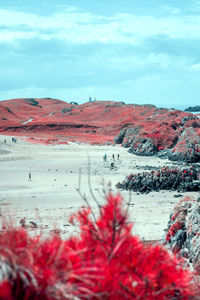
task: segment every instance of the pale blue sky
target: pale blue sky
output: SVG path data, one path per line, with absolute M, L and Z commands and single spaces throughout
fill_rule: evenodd
M 123 101 L 127 103 L 150 103 L 160 106 L 188 106 L 200 104 L 199 98 L 200 92 L 200 0 L 89 0 L 0 0 L 0 100 L 23 97 L 50 97 L 70 101 L 86 102 L 90 96 L 100 100 L 108 100 Z

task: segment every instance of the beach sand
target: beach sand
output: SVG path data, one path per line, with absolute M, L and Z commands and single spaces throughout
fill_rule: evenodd
M 100 146 L 75 143 L 69 143 L 69 145 L 50 145 L 32 144 L 21 139 L 17 139 L 17 143 L 12 143 L 12 137 L 0 136 L 0 204 L 2 216 L 18 226 L 21 219 L 26 217 L 26 224 L 31 226 L 30 221 L 34 222 L 38 225 L 38 229 L 29 228 L 28 230 L 34 234 L 38 234 L 41 230 L 45 235 L 57 229 L 63 238 L 68 237 L 69 235 L 78 233 L 78 227 L 69 224 L 69 216 L 79 208 L 85 204 L 78 192 L 79 184 L 79 170 L 81 170 L 81 180 L 80 187 L 82 194 L 86 195 L 89 202 L 95 213 L 99 213 L 97 207 L 91 196 L 88 180 L 88 173 L 90 176 L 91 186 L 95 196 L 102 205 L 103 201 L 103 189 L 108 187 L 109 182 L 113 192 L 116 193 L 119 191 L 115 188 L 116 183 L 124 180 L 125 176 L 135 172 L 143 172 L 147 166 L 162 166 L 166 165 L 170 166 L 173 162 L 154 157 L 139 157 L 129 153 L 126 149 L 118 145 Z M 129 207 L 130 221 L 134 223 L 133 230 L 134 234 L 139 235 L 142 240 L 160 240 L 163 236 L 171 212 L 174 206 L 182 199 L 173 197 L 179 193 L 172 191 L 160 191 L 147 194 L 138 194 L 131 191 L 131 201 Z M 126 204 L 129 199 L 129 191 L 120 191 Z M 115 155 L 115 167 L 112 171 L 109 165 L 113 162 L 112 154 Z M 196 200 L 198 193 L 192 192 L 180 194 L 187 195 L 193 196 Z M 102 161 L 105 152 L 108 158 L 106 162 Z M 31 171 L 31 181 L 28 180 Z M 117 157 L 118 152 L 120 156 L 119 161 Z M 6 144 L 3 142 L 6 137 Z M 90 169 L 89 167 L 88 158 L 90 162 Z

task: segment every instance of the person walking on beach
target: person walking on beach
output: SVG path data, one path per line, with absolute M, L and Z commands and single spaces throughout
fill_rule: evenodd
M 29 177 L 28 181 L 31 181 L 31 172 L 29 172 Z
M 104 161 L 108 160 L 107 159 L 107 155 L 105 154 L 103 158 Z
M 115 157 L 113 153 L 112 156 L 113 160 L 115 160 Z
M 117 156 L 118 157 L 118 161 L 120 156 L 119 154 L 119 152 Z

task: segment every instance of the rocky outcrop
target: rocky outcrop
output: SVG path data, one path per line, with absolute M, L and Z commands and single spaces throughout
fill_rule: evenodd
M 197 273 L 200 274 L 200 198 L 196 200 L 187 196 L 180 201 L 175 207 L 170 217 L 166 231 L 166 234 L 163 242 L 164 242 L 165 246 L 169 249 L 174 253 L 179 255 L 185 258 L 188 262 L 192 264 Z
M 190 127 L 183 130 L 183 131 L 178 138 L 176 145 L 172 150 L 170 154 L 169 153 L 169 158 L 172 160 L 180 160 L 188 162 L 199 162 L 200 160 L 200 129 L 198 128 Z
M 122 130 L 119 135 L 115 139 L 115 143 L 121 143 L 123 147 L 127 147 L 131 153 L 138 155 L 144 155 L 149 156 L 157 154 L 159 156 L 165 158 L 169 158 L 172 160 L 179 160 L 192 163 L 200 161 L 200 121 L 197 116 L 189 115 L 182 118 L 181 119 L 179 113 L 168 113 L 164 112 L 165 116 L 161 117 L 162 111 L 161 109 L 157 114 L 154 113 L 151 118 L 140 120 L 136 122 L 137 126 L 128 126 L 128 128 Z M 162 122 L 159 121 L 158 116 L 164 119 Z M 166 113 L 168 117 L 166 121 Z
M 185 112 L 200 112 L 200 105 L 196 105 L 198 106 L 189 107 L 185 109 Z
M 123 142 L 125 134 L 126 134 L 127 128 L 125 128 L 121 130 L 118 136 L 114 138 L 115 143 L 117 144 L 121 144 Z
M 33 98 L 29 98 L 24 100 L 30 103 L 30 105 L 35 106 L 39 106 L 39 102 Z
M 127 176 L 123 182 L 116 185 L 117 188 L 123 190 L 131 190 L 137 192 L 144 193 L 148 193 L 152 191 L 169 190 L 176 190 L 179 192 L 196 191 L 200 191 L 200 182 L 199 178 L 200 172 L 200 167 L 195 165 L 188 168 L 171 168 L 165 167 L 155 170 L 150 171 L 152 172 L 144 172 L 136 174 L 131 174 Z
M 131 153 L 133 153 L 139 155 L 151 156 L 157 153 L 158 151 L 156 146 L 150 138 L 142 138 L 135 137 L 137 138 L 133 138 L 129 151 Z

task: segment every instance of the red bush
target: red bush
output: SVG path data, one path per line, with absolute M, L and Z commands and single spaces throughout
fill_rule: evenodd
M 100 208 L 100 214 L 97 220 L 90 208 L 83 208 L 71 217 L 70 221 L 79 220 L 81 232 L 78 237 L 72 237 L 65 241 L 58 236 L 53 236 L 49 239 L 33 238 L 23 229 L 10 229 L 0 233 L 0 276 L 1 280 L 0 291 L 0 299 L 86 299 L 188 299 L 192 294 L 190 287 L 191 274 L 179 265 L 180 261 L 159 245 L 145 247 L 140 240 L 131 233 L 132 226 L 128 221 L 127 211 L 122 209 L 122 200 L 119 195 L 115 196 L 108 194 L 106 204 Z

